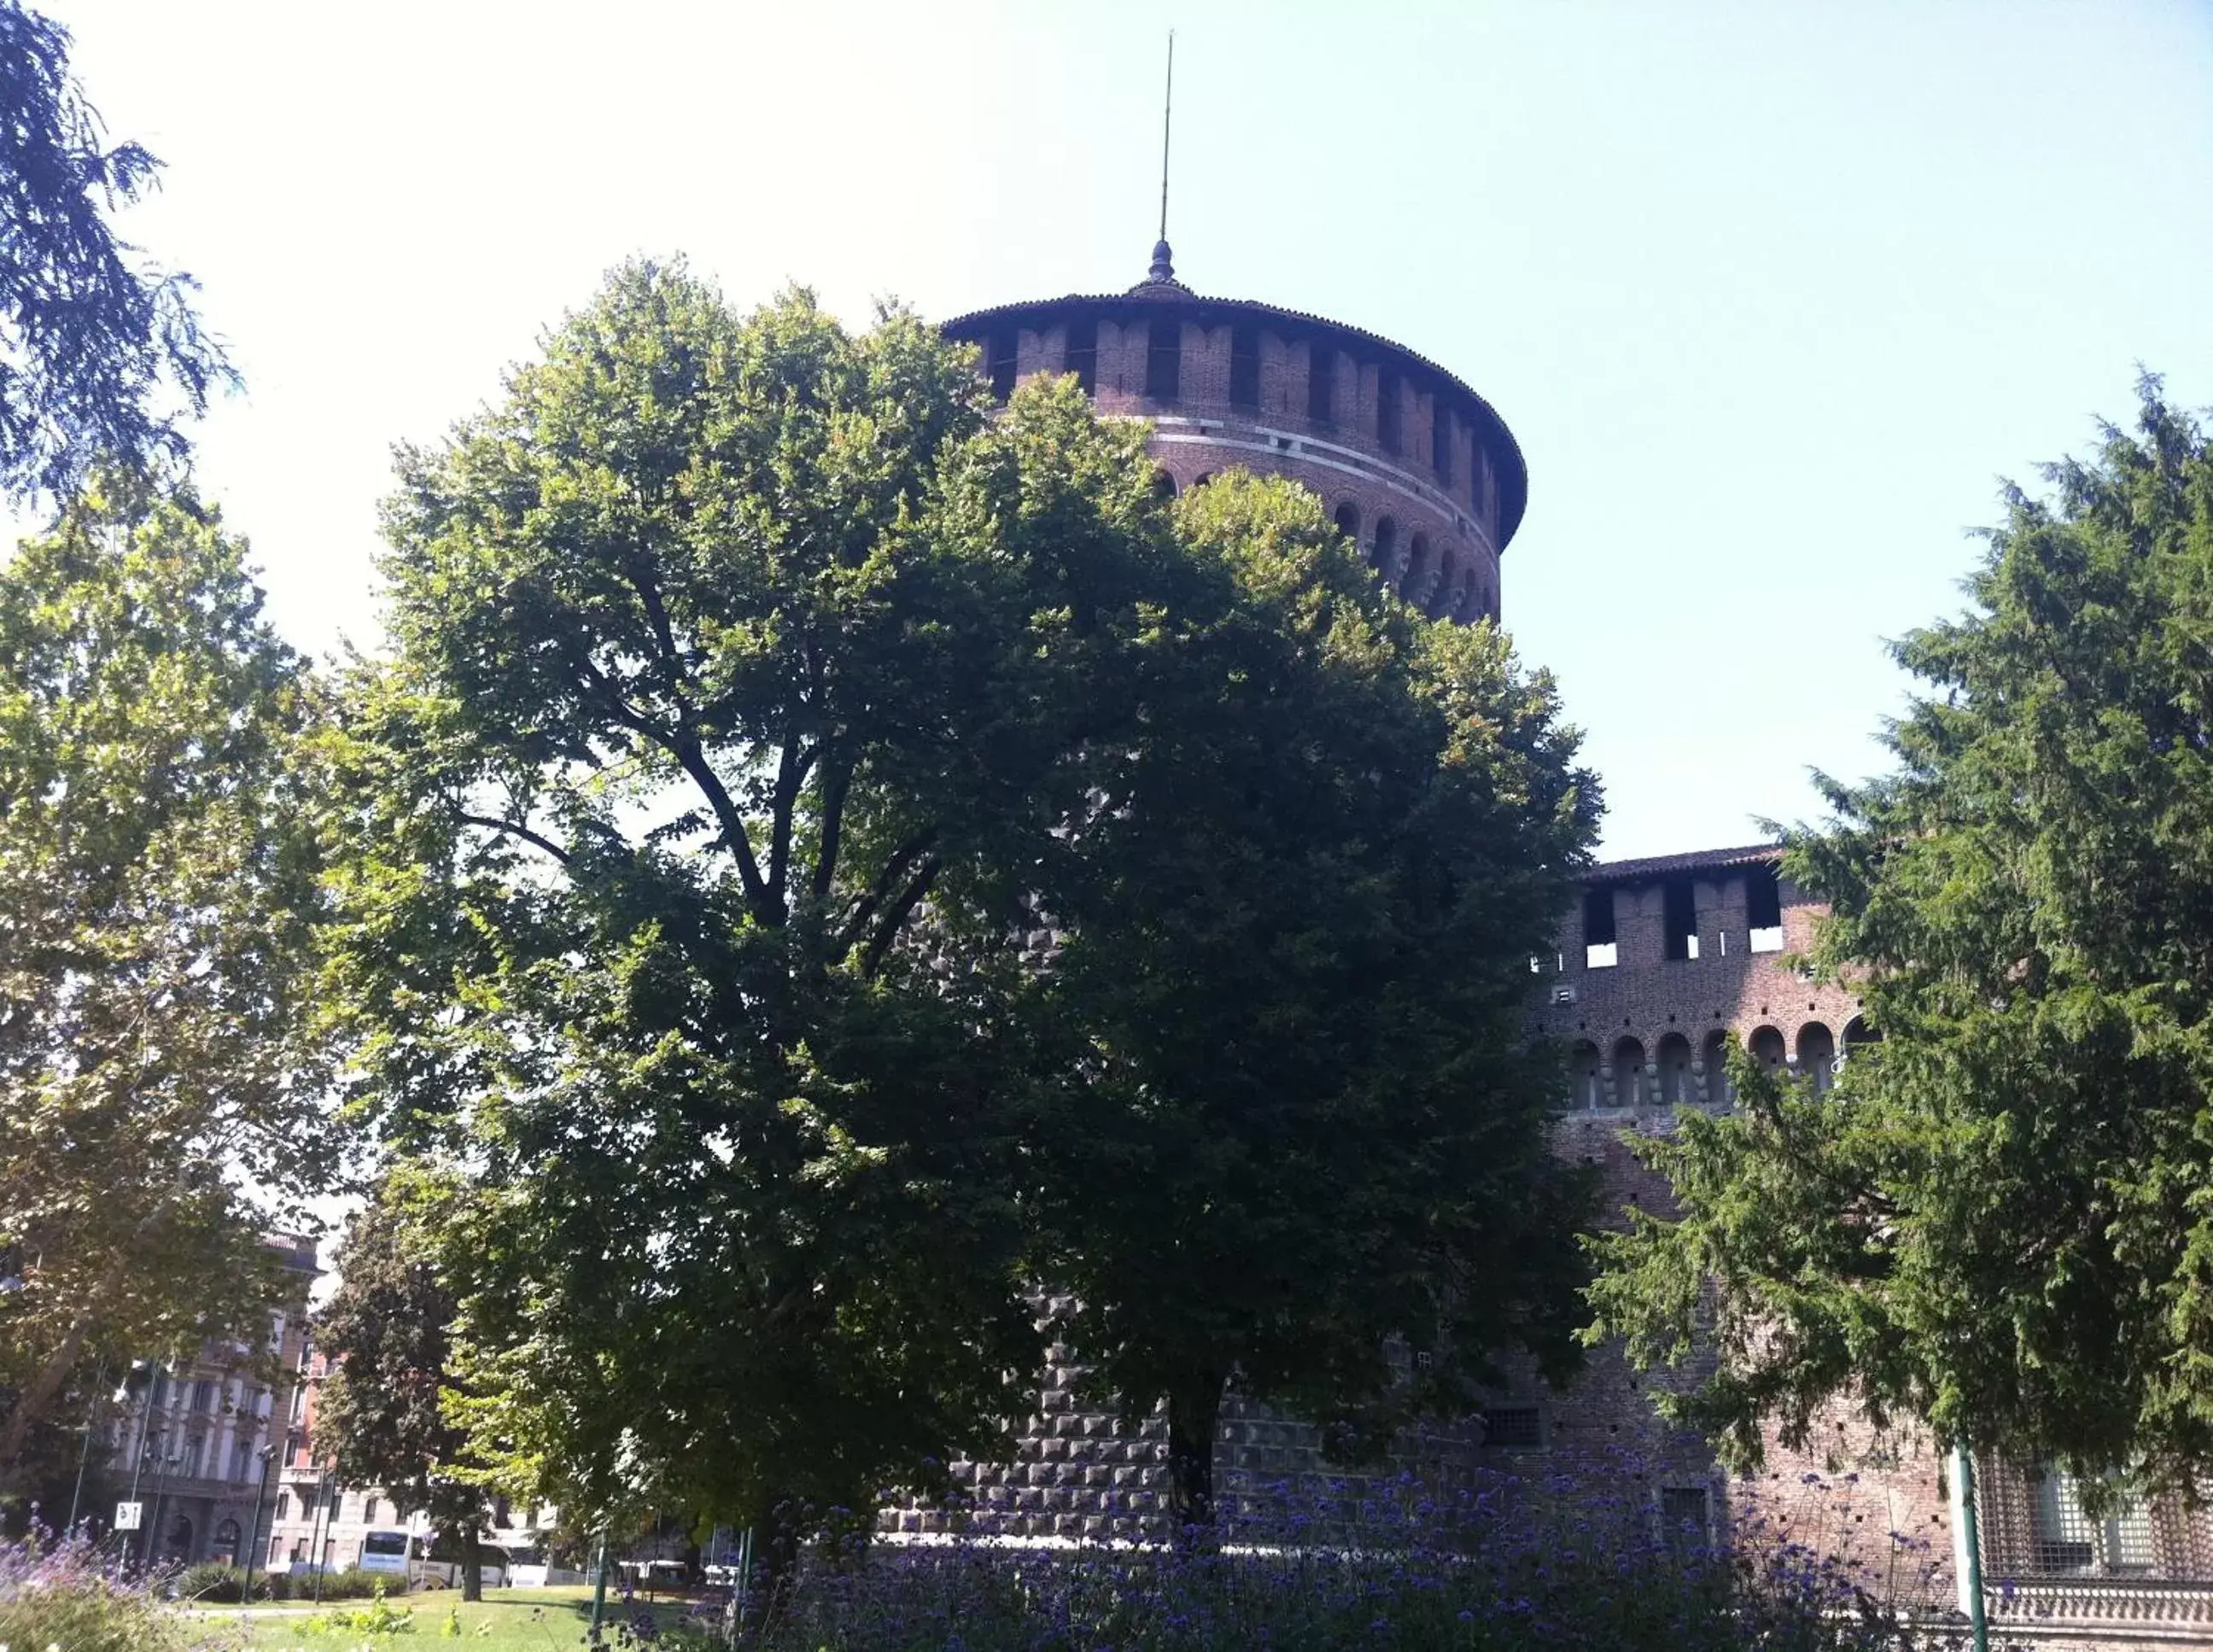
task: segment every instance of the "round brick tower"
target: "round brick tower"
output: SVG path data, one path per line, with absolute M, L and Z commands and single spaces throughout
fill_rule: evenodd
M 1203 297 L 1174 278 L 1167 242 L 1156 245 L 1149 277 L 1120 295 L 1076 295 L 980 309 L 943 324 L 947 336 L 978 345 L 996 394 L 1003 401 L 1019 380 L 1038 372 L 1072 373 L 1103 413 L 1149 418 L 1163 485 L 1181 491 L 1232 466 L 1291 477 L 1314 490 L 1384 578 L 1425 613 L 1465 623 L 1500 613 L 1500 557 L 1520 522 L 1527 499 L 1527 468 L 1515 439 L 1495 411 L 1456 376 L 1408 349 L 1353 326 L 1252 301 Z

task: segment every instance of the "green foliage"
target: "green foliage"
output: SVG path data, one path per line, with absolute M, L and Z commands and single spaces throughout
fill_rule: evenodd
M 0 1301 L 0 1476 L 17 1460 L 42 1417 L 82 1417 L 98 1358 L 112 1376 L 135 1356 L 225 1337 L 258 1344 L 282 1288 L 260 1232 L 275 1204 L 317 1186 L 325 1171 L 315 1058 L 297 1038 L 315 869 L 296 741 L 315 712 L 306 667 L 264 623 L 241 544 L 197 503 L 113 481 L 74 502 L 53 533 L 20 546 L 0 583 L 0 1000 L 6 1007 L 0 1052 L 0 1245 L 22 1259 L 26 1289 Z
M 1041 1135 L 1055 1279 L 1075 1292 L 1063 1329 L 1097 1392 L 1140 1415 L 1165 1399 L 1186 1513 L 1203 1518 L 1214 1414 L 1225 1386 L 1319 1423 L 1347 1454 L 1379 1448 L 1413 1414 L 1466 1414 L 1504 1348 L 1527 1350 L 1557 1376 L 1574 1364 L 1584 1180 L 1549 1149 L 1558 1062 L 1526 1039 L 1529 957 L 1547 948 L 1595 828 L 1596 798 L 1545 678 L 1525 675 L 1494 630 L 1426 624 L 1380 588 L 1307 489 L 1233 472 L 1186 497 L 1176 517 L 1192 585 L 1137 655 L 1129 730 L 1085 753 L 1090 807 L 1031 874 L 1064 941 L 1040 997 L 1065 1039 L 1059 1107 Z
M 240 1603 L 244 1600 L 245 1577 L 241 1569 L 222 1562 L 204 1562 L 186 1568 L 177 1578 L 174 1588 L 177 1600 L 204 1603 Z M 256 1577 L 256 1598 L 266 1598 L 268 1593 L 261 1578 Z
M 381 1487 L 405 1511 L 420 1511 L 460 1551 L 468 1598 L 481 1595 L 481 1576 L 477 1539 L 491 1517 L 487 1494 L 466 1462 L 466 1434 L 449 1417 L 442 1395 L 451 1369 L 450 1331 L 458 1307 L 440 1271 L 437 1234 L 448 1216 L 453 1188 L 421 1167 L 403 1160 L 390 1167 L 371 1200 L 355 1217 L 338 1257 L 339 1286 L 317 1316 L 317 1342 L 332 1364 L 317 1397 L 314 1445 L 344 1482 Z
M 106 147 L 98 117 L 68 71 L 69 31 L 13 0 L 0 0 L 0 320 L 9 342 L 0 368 L 0 496 L 18 501 L 40 493 L 60 500 L 79 487 L 97 462 L 174 462 L 186 453 L 177 400 L 195 413 L 204 410 L 210 387 L 236 381 L 219 343 L 203 332 L 191 300 L 192 277 L 146 268 L 115 235 L 107 216 L 154 188 L 161 162 L 137 143 Z
M 387 1637 L 414 1631 L 412 1607 L 394 1607 L 386 1597 L 384 1582 L 378 1581 L 369 1605 L 358 1607 L 339 1608 L 311 1615 L 300 1625 L 302 1631 L 309 1634 L 355 1633 Z
M 1682 1407 L 1752 1459 L 1763 1417 L 1801 1439 L 1810 1409 L 1835 1394 L 1929 1422 L 1940 1434 L 2094 1470 L 2131 1464 L 2149 1485 L 2189 1486 L 2213 1457 L 2213 461 L 2202 431 L 2146 381 L 2135 436 L 2109 429 L 2097 460 L 2050 467 L 2051 500 L 2009 491 L 2009 519 L 1971 582 L 1971 612 L 1907 637 L 1898 657 L 1931 688 L 1888 733 L 1897 771 L 1858 788 L 1827 783 L 1833 826 L 1790 834 L 1789 873 L 1834 905 L 1816 963 L 1856 979 L 1881 1045 L 1856 1054 L 1827 1097 L 1790 1092 L 1738 1068 L 1747 1104 L 1734 1119 L 1694 1120 L 1651 1155 L 1674 1180 L 1682 1217 L 1600 1242 L 1607 1272 L 1594 1295 L 1604 1322 L 1646 1361 L 1678 1356 L 1698 1338 L 1704 1288 L 1717 1284 L 1720 1369 Z
M 993 842 L 1041 835 L 1053 817 L 1050 766 L 1087 706 L 1071 675 L 1104 612 L 1132 625 L 1120 569 L 1076 531 L 1100 507 L 1074 475 L 1112 477 L 1116 511 L 1157 526 L 1131 436 L 1098 430 L 1071 393 L 990 433 L 967 358 L 905 314 L 850 336 L 796 293 L 743 320 L 683 271 L 637 265 L 557 332 L 497 406 L 437 451 L 407 454 L 389 516 L 393 658 L 357 681 L 342 751 L 351 836 L 326 1000 L 351 1020 L 359 1100 L 399 1137 L 465 1152 L 473 1185 L 448 1228 L 467 1379 L 453 1399 L 487 1469 L 593 1519 L 660 1503 L 762 1522 L 775 1504 L 863 1508 L 886 1481 L 927 1481 L 950 1452 L 990 1450 L 1039 1363 L 1012 1187 L 1023 1057 L 1007 1003 L 1022 973 L 1004 922 L 972 913 L 1006 897 L 978 869 L 1010 864 Z M 1057 537 L 1039 554 L 1015 542 L 1044 514 Z
M 682 270 L 630 266 L 443 448 L 406 454 L 388 516 L 392 657 L 358 674 L 335 753 L 349 833 L 326 996 L 357 1052 L 357 1100 L 397 1137 L 466 1167 L 470 1186 L 440 1228 L 461 1316 L 450 1408 L 485 1474 L 596 1520 L 676 1507 L 765 1525 L 865 1528 L 879 1487 L 938 1485 L 947 1457 L 1000 1451 L 1042 1362 L 1030 1288 L 1073 1283 L 1088 1307 L 1064 1327 L 1136 1405 L 1244 1372 L 1258 1393 L 1372 1433 L 1417 1404 L 1459 1399 L 1502 1342 L 1562 1355 L 1576 1189 L 1541 1144 L 1552 1075 L 1521 1040 L 1527 955 L 1546 942 L 1595 808 L 1543 681 L 1522 677 L 1494 634 L 1425 626 L 1381 594 L 1304 492 L 1227 479 L 1175 515 L 1153 495 L 1142 426 L 1100 421 L 1071 381 L 1030 383 L 991 421 L 968 356 L 901 312 L 850 336 L 795 293 L 741 320 Z M 1393 1334 L 1438 1356 L 1435 1376 L 1399 1386 L 1382 1344 Z

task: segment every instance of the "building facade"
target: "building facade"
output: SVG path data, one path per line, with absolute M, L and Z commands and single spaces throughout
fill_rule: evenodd
M 287 1421 L 296 1390 L 293 1378 L 306 1345 L 308 1294 L 318 1271 L 313 1241 L 295 1235 L 272 1235 L 267 1242 L 277 1253 L 290 1286 L 285 1307 L 272 1313 L 265 1349 L 241 1343 L 209 1343 L 191 1360 L 147 1365 L 107 1431 L 108 1457 L 114 1473 L 128 1477 L 129 1501 L 139 1504 L 139 1528 L 117 1533 L 125 1557 L 143 1565 L 184 1565 L 211 1561 L 240 1565 L 265 1545 L 275 1463 L 286 1449 Z
M 1342 323 L 1250 301 L 1203 298 L 1177 279 L 1164 241 L 1145 280 L 1125 292 L 1006 304 L 954 319 L 944 332 L 974 346 L 999 400 L 1033 373 L 1072 373 L 1105 414 L 1149 418 L 1162 489 L 1186 490 L 1233 466 L 1292 478 L 1314 489 L 1381 578 L 1425 613 L 1463 623 L 1501 616 L 1501 559 L 1527 503 L 1527 470 L 1512 436 L 1491 406 L 1451 373 L 1402 346 Z M 1779 873 L 1777 849 L 1761 844 L 1604 864 L 1589 870 L 1551 957 L 1533 960 L 1532 1026 L 1572 1052 L 1554 1136 L 1558 1150 L 1598 1169 L 1612 1216 L 1671 1208 L 1671 1190 L 1632 1150 L 1637 1137 L 1669 1131 L 1686 1110 L 1727 1112 L 1734 1104 L 1723 1057 L 1729 1047 L 1823 1088 L 1871 1034 L 1850 986 L 1814 981 L 1794 960 L 1809 947 L 1821 910 Z M 1732 1483 L 1701 1439 L 1667 1426 L 1653 1405 L 1653 1387 L 1700 1373 L 1647 1377 L 1602 1347 L 1567 1390 L 1516 1381 L 1478 1417 L 1404 1437 L 1393 1463 L 1440 1485 L 1486 1469 L 1635 1476 L 1657 1522 L 1705 1526 L 1716 1537 L 1763 1522 L 1886 1575 L 1900 1603 L 1939 1612 L 1965 1608 L 1961 1489 L 1935 1443 L 1910 1429 L 1875 1431 L 1850 1406 L 1834 1407 L 1801 1450 L 1771 1441 L 1763 1477 Z M 2077 1647 L 2213 1644 L 2213 1512 L 2174 1500 L 2090 1517 L 2078 1486 L 2042 1464 L 1978 1461 L 1981 1561 L 1990 1612 L 2015 1640 Z M 1075 1399 L 1076 1373 L 1058 1357 L 1009 1463 L 956 1466 L 961 1494 L 1011 1533 L 1047 1539 L 1133 1535 L 1155 1525 L 1168 1497 L 1164 1420 L 1129 1429 Z M 1314 1430 L 1230 1400 L 1216 1444 L 1216 1488 L 1231 1499 L 1330 1470 Z M 886 1515 L 893 1529 L 924 1533 L 946 1523 L 944 1510 L 916 1505 Z

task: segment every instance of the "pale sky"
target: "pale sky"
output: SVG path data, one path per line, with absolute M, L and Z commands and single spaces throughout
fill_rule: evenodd
M 1972 526 L 1997 521 L 1997 480 L 2093 442 L 2098 415 L 2126 421 L 2139 361 L 2190 406 L 2213 397 L 2213 3 L 826 3 L 248 4 L 221 0 L 33 0 L 76 34 L 76 66 L 114 135 L 141 140 L 168 163 L 163 194 L 123 219 L 125 232 L 171 266 L 191 269 L 249 385 L 201 427 L 200 482 L 254 546 L 280 629 L 314 652 L 378 636 L 371 559 L 393 442 L 431 439 L 497 390 L 500 372 L 625 254 L 681 253 L 745 305 L 796 279 L 857 323 L 881 293 L 934 315 L 1140 279 L 1155 233 L 1162 41 L 1178 29 L 1172 235 L 1180 276 L 1198 290 L 1315 311 L 1392 338 L 1454 369 L 1500 410 L 1530 463 L 1530 509 L 1503 563 L 1504 615 L 1524 658 L 1552 669 L 1608 791 L 1608 856 L 1747 842 L 1754 817 L 1808 815 L 1809 765 L 1856 777 L 1881 762 L 1869 737 L 1905 686 L 1880 640 L 1958 607 Z

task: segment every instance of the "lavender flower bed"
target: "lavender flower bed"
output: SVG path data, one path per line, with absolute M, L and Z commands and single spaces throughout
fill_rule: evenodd
M 82 1536 L 57 1539 L 34 1523 L 27 1537 L 0 1545 L 0 1647 L 40 1652 L 58 1647 L 64 1652 L 180 1652 L 186 1643 L 180 1617 L 146 1582 L 119 1568 Z
M 1720 1551 L 1702 1529 L 1662 1529 L 1649 1482 L 1629 1465 L 1596 1466 L 1585 1477 L 1481 1475 L 1448 1490 L 1411 1478 L 1271 1485 L 1225 1509 L 1217 1541 L 1039 1547 L 1002 1540 L 981 1515 L 945 1543 L 879 1544 L 857 1562 L 812 1562 L 781 1603 L 750 1602 L 747 1643 L 781 1652 L 1228 1652 L 1228 1649 L 1470 1649 L 1472 1652 L 1859 1652 L 1948 1644 L 1953 1635 L 1912 1629 L 1905 1609 L 1921 1605 L 1934 1569 L 1925 1544 L 1886 1532 L 1876 1551 L 1861 1556 L 1808 1543 L 1828 1487 L 1798 1486 L 1791 1508 L 1737 1509 L 1738 1543 Z

